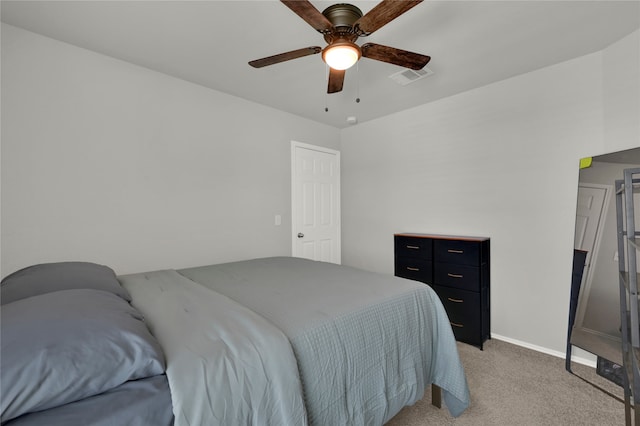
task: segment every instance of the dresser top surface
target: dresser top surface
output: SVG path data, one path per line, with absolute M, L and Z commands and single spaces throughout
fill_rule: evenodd
M 418 233 L 397 233 L 393 236 L 408 237 L 419 238 L 440 239 L 470 241 L 478 242 L 490 240 L 488 237 L 480 237 L 466 236 L 450 235 L 430 234 Z

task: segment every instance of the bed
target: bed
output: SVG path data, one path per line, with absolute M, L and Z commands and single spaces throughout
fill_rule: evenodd
M 443 401 L 453 416 L 459 416 L 469 405 L 469 392 L 451 328 L 437 295 L 426 285 L 405 279 L 367 272 L 344 266 L 289 257 L 275 257 L 177 270 L 162 270 L 117 277 L 122 294 L 96 289 L 62 289 L 5 303 L 4 294 L 8 277 L 2 282 L 2 351 L 5 356 L 5 312 L 17 311 L 14 304 L 62 293 L 67 300 L 69 292 L 90 291 L 121 300 L 135 312 L 130 314 L 144 324 L 150 339 L 148 345 L 160 349 L 153 367 L 135 377 L 128 377 L 109 389 L 96 388 L 95 394 L 61 404 L 54 402 L 21 411 L 5 401 L 5 367 L 2 363 L 2 425 L 35 424 L 57 410 L 67 410 L 60 416 L 69 423 L 71 412 L 100 413 L 99 407 L 120 407 L 119 401 L 97 400 L 132 391 L 128 388 L 154 382 L 153 390 L 145 388 L 148 402 L 132 393 L 127 398 L 140 402 L 140 407 L 116 413 L 138 419 L 127 424 L 223 425 L 228 424 L 291 425 L 384 424 L 405 406 L 419 401 L 430 384 L 441 390 Z M 81 424 L 112 424 L 106 412 L 103 419 L 87 419 Z M 47 299 L 39 306 L 52 304 Z M 78 302 L 85 304 L 82 294 Z

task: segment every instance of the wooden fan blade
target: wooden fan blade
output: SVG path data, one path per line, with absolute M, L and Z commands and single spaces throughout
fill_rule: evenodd
M 289 8 L 306 22 L 319 32 L 324 33 L 329 32 L 332 27 L 332 23 L 317 9 L 307 0 L 282 0 L 280 1 Z
M 343 87 L 344 80 L 345 74 L 345 70 L 335 70 L 331 67 L 330 69 L 327 93 L 334 93 L 342 91 Z
M 255 68 L 260 68 L 266 66 L 271 65 L 290 60 L 295 59 L 306 56 L 319 53 L 322 51 L 322 47 L 314 46 L 287 52 L 251 61 L 248 64 Z
M 407 11 L 423 1 L 424 0 L 383 0 L 377 5 L 357 21 L 354 25 L 359 35 L 365 36 L 369 35 Z
M 372 59 L 416 70 L 424 68 L 431 58 L 428 56 L 387 46 L 371 43 L 367 43 L 361 46 L 362 56 Z

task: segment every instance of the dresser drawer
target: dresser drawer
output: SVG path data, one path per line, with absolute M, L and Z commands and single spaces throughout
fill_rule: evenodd
M 395 275 L 401 277 L 419 281 L 426 283 L 431 284 L 433 280 L 433 264 L 431 260 L 403 257 L 396 257 L 395 262 Z
M 395 253 L 396 257 L 408 257 L 426 259 L 431 260 L 433 257 L 433 240 L 429 238 L 421 238 L 401 236 L 395 236 Z
M 481 316 L 480 293 L 472 292 L 439 286 L 432 286 L 439 296 L 447 312 L 452 329 L 457 340 L 474 344 L 481 344 L 483 339 L 481 331 L 482 325 Z
M 480 267 L 463 265 L 451 263 L 434 263 L 434 284 L 437 285 L 450 287 L 465 290 L 479 292 L 481 285 L 481 280 Z
M 453 240 L 434 240 L 434 258 L 435 262 L 452 263 L 463 265 L 479 266 L 481 263 L 481 243 L 477 241 Z

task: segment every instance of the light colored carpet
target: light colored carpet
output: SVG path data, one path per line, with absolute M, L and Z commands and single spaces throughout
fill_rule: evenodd
M 565 370 L 564 359 L 545 354 L 493 339 L 486 342 L 483 350 L 458 342 L 458 348 L 468 381 L 471 397 L 471 406 L 460 416 L 454 419 L 443 404 L 442 410 L 432 406 L 430 388 L 423 398 L 413 406 L 406 407 L 389 422 L 388 426 L 453 425 L 529 425 L 534 426 L 545 425 L 599 425 L 624 425 L 624 404 Z M 622 388 L 597 375 L 593 368 L 573 363 L 573 372 L 623 399 Z

